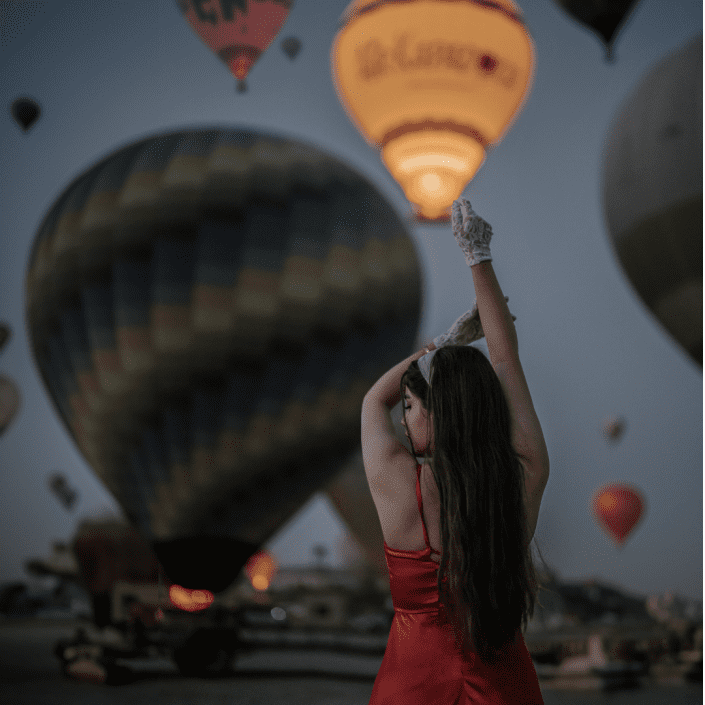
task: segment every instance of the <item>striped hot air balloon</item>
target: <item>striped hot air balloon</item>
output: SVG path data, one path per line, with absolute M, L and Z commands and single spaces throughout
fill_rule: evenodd
M 702 192 L 703 187 L 702 136 L 702 34 L 658 63 L 641 81 L 615 117 L 609 130 L 604 150 L 603 173 L 603 198 L 609 234 L 618 259 L 637 293 L 660 322 L 701 367 L 702 365 L 702 268 L 703 249 Z
M 27 321 L 35 361 L 60 416 L 86 459 L 155 550 L 170 580 L 186 588 L 224 590 L 249 557 L 339 469 L 359 445 L 360 406 L 365 393 L 382 373 L 409 352 L 416 336 L 421 304 L 420 270 L 412 239 L 394 210 L 365 178 L 332 157 L 305 144 L 257 132 L 229 129 L 202 129 L 157 135 L 119 149 L 76 178 L 52 205 L 37 234 L 27 276 Z

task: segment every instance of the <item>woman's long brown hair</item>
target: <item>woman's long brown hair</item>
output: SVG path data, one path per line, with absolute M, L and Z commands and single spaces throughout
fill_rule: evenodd
M 519 627 L 524 630 L 533 613 L 539 587 L 529 544 L 523 468 L 511 442 L 511 415 L 500 382 L 489 361 L 480 350 L 471 346 L 447 346 L 438 350 L 432 361 L 429 385 L 425 381 L 416 362 L 412 362 L 400 381 L 402 397 L 407 386 L 433 418 L 434 447 L 431 467 L 440 497 L 440 533 L 442 554 L 438 574 L 439 598 L 455 634 L 457 644 L 464 652 L 471 648 L 487 663 L 495 663 L 503 647 L 515 640 Z

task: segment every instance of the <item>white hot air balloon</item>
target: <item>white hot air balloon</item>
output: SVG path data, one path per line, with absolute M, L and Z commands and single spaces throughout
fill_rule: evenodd
M 702 367 L 702 303 L 703 213 L 702 62 L 702 34 L 659 62 L 642 80 L 617 114 L 608 132 L 604 154 L 603 195 L 609 234 L 618 258 L 630 282 L 648 308 L 697 363 Z

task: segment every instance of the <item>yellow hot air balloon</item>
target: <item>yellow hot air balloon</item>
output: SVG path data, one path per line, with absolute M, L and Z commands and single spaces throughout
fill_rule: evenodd
M 416 338 L 421 302 L 420 268 L 411 236 L 393 208 L 369 182 L 341 162 L 308 145 L 250 130 L 202 129 L 157 135 L 119 149 L 79 176 L 56 201 L 39 228 L 27 274 L 27 322 L 36 363 L 59 414 L 89 464 L 152 545 L 170 580 L 186 589 L 223 590 L 248 560 L 359 448 L 360 407 L 365 393 L 381 374 L 407 353 Z
M 659 62 L 640 82 L 613 120 L 605 142 L 603 162 L 603 199 L 609 235 L 618 259 L 635 290 L 659 321 L 702 368 L 702 355 L 703 168 L 702 111 L 702 39 L 700 35 Z
M 512 0 L 449 2 L 442 0 L 355 0 L 346 8 L 331 50 L 332 75 L 338 96 L 353 123 L 368 143 L 380 151 L 383 162 L 418 211 L 419 219 L 448 221 L 451 206 L 484 162 L 486 150 L 501 140 L 528 96 L 533 76 L 534 46 L 518 7 Z

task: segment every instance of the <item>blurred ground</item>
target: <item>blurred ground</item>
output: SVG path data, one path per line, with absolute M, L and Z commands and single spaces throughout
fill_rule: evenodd
M 240 657 L 234 676 L 210 680 L 181 677 L 171 663 L 164 659 L 132 663 L 132 667 L 136 672 L 136 681 L 120 686 L 109 686 L 69 680 L 62 676 L 58 659 L 52 653 L 57 640 L 71 636 L 75 630 L 75 623 L 42 622 L 23 620 L 14 624 L 0 623 L 0 702 L 4 705 L 182 705 L 215 705 L 220 703 L 251 705 L 308 705 L 313 703 L 331 705 L 364 705 L 368 703 L 381 658 L 298 651 L 267 651 Z
M 70 637 L 75 631 L 76 623 L 67 621 L 14 620 L 0 623 L 0 703 L 6 705 L 164 705 L 367 705 L 381 658 L 300 650 L 254 652 L 239 659 L 233 676 L 210 680 L 181 677 L 170 661 L 161 659 L 131 663 L 136 679 L 124 685 L 112 686 L 70 680 L 63 677 L 53 649 L 57 640 Z M 610 705 L 696 705 L 702 702 L 702 685 L 688 685 L 603 694 L 598 692 L 544 691 L 545 705 L 584 705 L 609 701 Z

